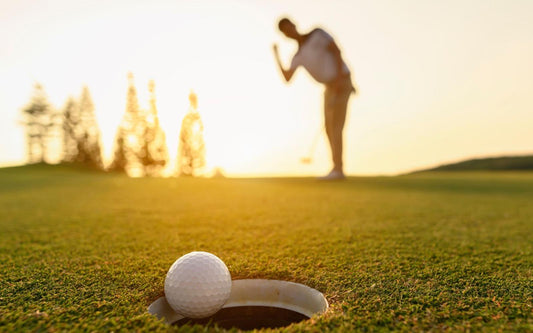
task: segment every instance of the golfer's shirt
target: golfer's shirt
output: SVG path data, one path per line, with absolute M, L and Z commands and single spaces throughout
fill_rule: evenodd
M 314 29 L 307 37 L 301 45 L 292 60 L 291 65 L 291 69 L 294 70 L 300 65 L 304 67 L 315 80 L 321 83 L 327 83 L 333 81 L 337 76 L 337 62 L 335 57 L 328 48 L 329 44 L 333 41 L 332 37 L 322 29 Z M 350 72 L 346 64 L 343 62 L 342 68 L 343 74 L 349 74 Z

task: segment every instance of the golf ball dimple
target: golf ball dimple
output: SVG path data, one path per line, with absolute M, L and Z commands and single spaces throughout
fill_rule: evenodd
M 232 282 L 230 273 L 223 261 L 213 254 L 205 252 L 191 252 L 181 257 L 173 263 L 166 276 L 164 289 L 167 301 L 174 310 L 185 317 L 194 318 L 202 318 L 210 316 L 217 312 L 223 306 L 230 296 Z

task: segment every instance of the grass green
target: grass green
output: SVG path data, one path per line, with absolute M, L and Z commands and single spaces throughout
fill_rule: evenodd
M 533 331 L 533 172 L 467 173 L 426 173 L 397 177 L 350 178 L 345 182 L 321 183 L 311 179 L 149 179 L 133 179 L 115 174 L 104 174 L 65 167 L 37 165 L 0 170 L 0 331 L 132 331 L 205 330 L 201 327 L 168 327 L 146 312 L 147 306 L 162 294 L 166 271 L 179 256 L 194 250 L 210 251 L 225 261 L 234 278 L 260 278 L 279 279 L 304 283 L 323 292 L 330 304 L 330 310 L 324 315 L 287 327 L 286 331 L 379 331 L 478 330 Z

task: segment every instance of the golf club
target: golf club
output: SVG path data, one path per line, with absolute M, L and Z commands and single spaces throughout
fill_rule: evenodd
M 299 161 L 303 164 L 311 164 L 313 161 L 313 156 L 319 139 L 322 134 L 322 128 L 319 128 L 311 144 L 311 145 L 310 149 L 307 155 L 302 157 Z

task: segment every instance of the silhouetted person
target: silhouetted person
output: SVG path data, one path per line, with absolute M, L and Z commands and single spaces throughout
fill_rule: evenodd
M 278 24 L 279 30 L 287 37 L 294 40 L 298 43 L 298 50 L 293 58 L 289 69 L 284 69 L 279 56 L 277 45 L 273 45 L 276 60 L 286 81 L 289 82 L 298 66 L 303 66 L 316 81 L 325 85 L 324 99 L 325 127 L 331 150 L 333 163 L 333 168 L 329 174 L 319 179 L 328 180 L 344 179 L 342 155 L 343 147 L 343 141 L 342 134 L 345 122 L 348 101 L 351 93 L 355 91 L 351 81 L 351 73 L 341 57 L 341 53 L 333 38 L 324 30 L 317 28 L 306 34 L 300 34 L 295 25 L 288 18 L 282 18 Z

